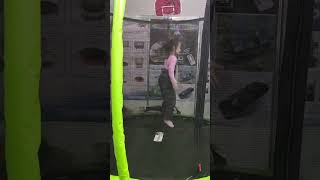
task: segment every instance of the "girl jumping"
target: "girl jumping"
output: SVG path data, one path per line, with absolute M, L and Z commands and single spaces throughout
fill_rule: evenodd
M 176 95 L 177 85 L 177 81 L 175 78 L 175 72 L 177 60 L 177 55 L 180 53 L 181 49 L 181 42 L 178 37 L 173 39 L 172 40 L 171 39 L 165 47 L 166 48 L 166 52 L 170 52 L 168 54 L 168 58 L 166 59 L 164 63 L 164 67 L 159 77 L 159 84 L 161 93 L 163 100 L 162 107 L 163 119 L 165 124 L 171 128 L 175 127 L 172 121 L 173 113 L 174 108 L 176 104 Z

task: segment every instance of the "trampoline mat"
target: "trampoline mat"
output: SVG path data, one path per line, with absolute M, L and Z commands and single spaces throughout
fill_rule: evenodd
M 193 118 L 179 117 L 175 117 L 174 122 L 175 128 L 171 129 L 167 128 L 161 120 L 160 115 L 145 115 L 143 116 L 127 117 L 124 121 L 126 140 L 126 148 L 130 174 L 133 178 L 137 178 L 145 180 L 156 180 L 160 179 L 167 180 L 184 180 L 193 175 L 195 171 L 196 165 L 195 161 L 196 157 L 194 135 L 194 123 Z M 200 143 L 200 151 L 199 155 L 202 161 L 203 170 L 204 176 L 210 175 L 210 128 L 208 125 L 201 128 Z M 116 163 L 114 155 L 113 147 L 111 144 L 110 157 L 110 171 L 112 175 L 117 175 Z M 164 136 L 162 142 L 155 142 L 153 141 L 155 134 L 158 131 L 164 132 Z

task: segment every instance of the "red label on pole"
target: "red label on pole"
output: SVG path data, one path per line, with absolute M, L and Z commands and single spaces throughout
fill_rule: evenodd
M 202 164 L 200 162 L 198 165 L 198 170 L 200 174 L 202 171 Z

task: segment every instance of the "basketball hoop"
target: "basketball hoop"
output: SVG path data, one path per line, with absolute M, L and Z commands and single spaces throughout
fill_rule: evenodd
M 166 17 L 172 16 L 175 15 L 175 7 L 172 5 L 168 6 L 163 6 L 161 7 L 162 15 Z
M 180 0 L 157 0 L 155 1 L 155 5 L 156 15 L 159 16 L 164 16 L 168 17 L 180 14 L 181 10 L 181 7 Z

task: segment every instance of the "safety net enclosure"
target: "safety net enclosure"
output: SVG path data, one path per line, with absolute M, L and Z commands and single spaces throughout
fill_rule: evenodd
M 111 179 L 163 179 L 168 180 L 210 178 L 210 126 L 209 121 L 210 117 L 209 108 L 210 100 L 208 70 L 210 30 L 209 24 L 210 8 L 210 2 L 205 1 L 182 3 L 175 1 L 167 7 L 163 6 L 161 1 L 151 2 L 137 1 L 115 1 L 111 4 L 112 32 L 112 110 L 113 144 L 110 148 L 110 165 Z M 194 8 L 198 9 L 198 15 L 196 12 Z M 158 8 L 162 8 L 161 13 Z

